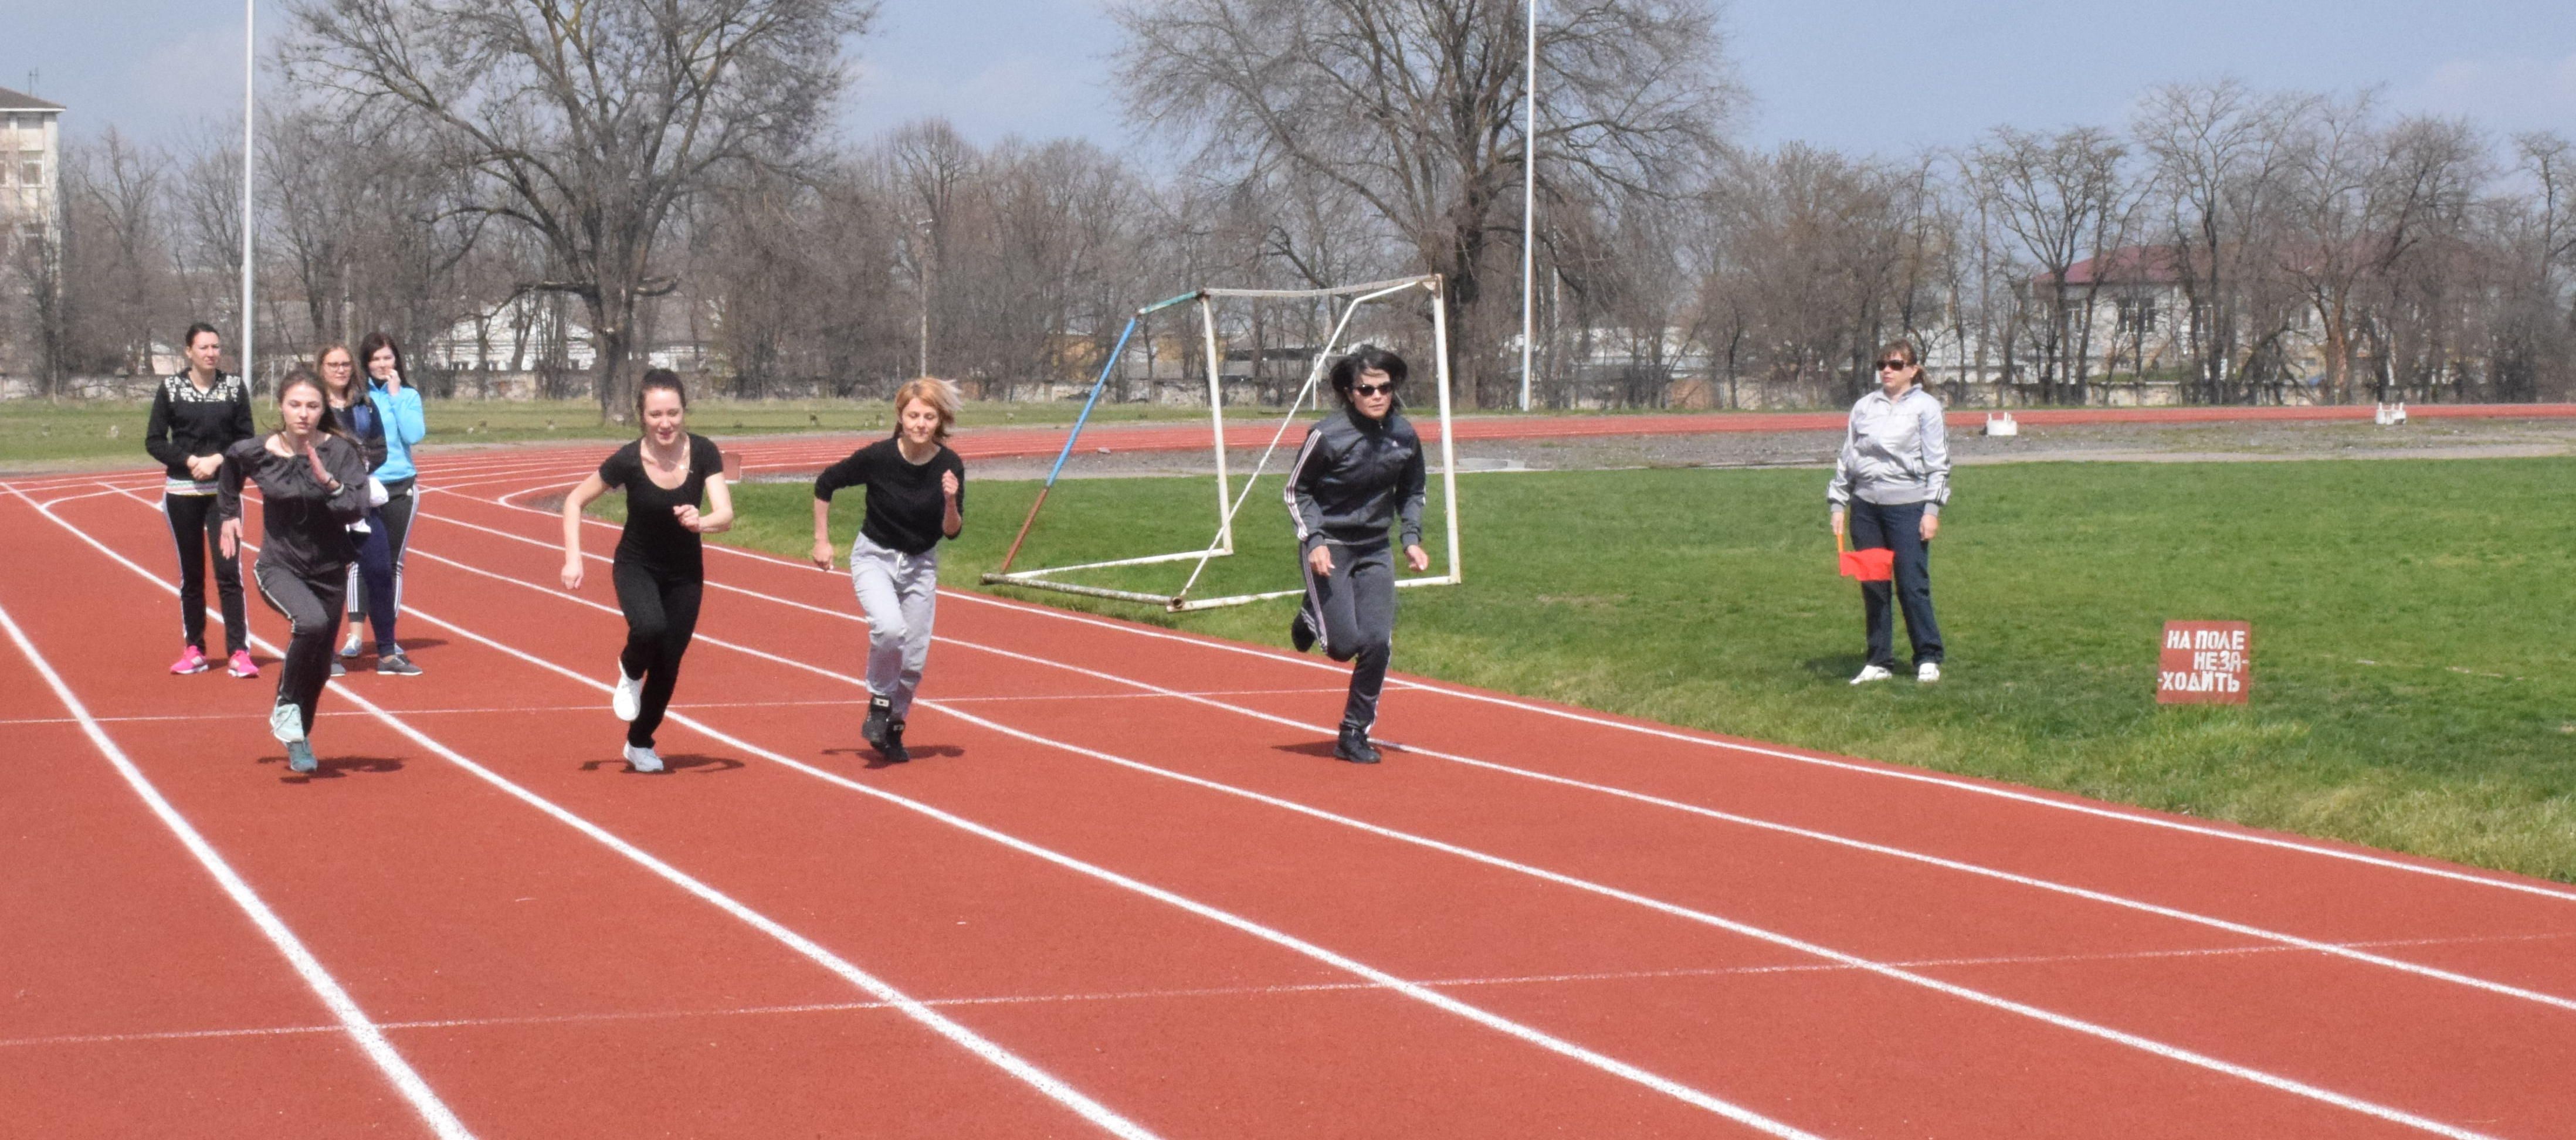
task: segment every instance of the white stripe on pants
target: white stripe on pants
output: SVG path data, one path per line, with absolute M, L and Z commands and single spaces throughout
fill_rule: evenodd
M 866 677 L 870 694 L 890 700 L 892 719 L 905 720 L 926 663 L 935 614 L 938 553 L 936 547 L 916 556 L 883 547 L 862 534 L 854 540 L 849 559 L 854 591 L 871 627 Z

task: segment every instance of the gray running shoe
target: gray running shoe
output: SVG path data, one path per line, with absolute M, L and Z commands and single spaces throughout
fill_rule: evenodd
M 300 709 L 290 703 L 279 703 L 272 708 L 271 722 L 272 736 L 283 743 L 294 744 L 304 741 L 306 737 L 301 723 L 302 715 Z
M 329 669 L 329 675 L 334 678 L 346 676 L 347 667 L 340 661 L 336 659 L 331 662 Z
M 317 770 L 318 764 L 315 756 L 308 742 L 301 739 L 287 743 L 288 762 L 290 771 L 298 773 L 311 773 Z
M 406 655 L 398 651 L 379 658 L 375 670 L 378 675 L 401 676 L 420 676 L 423 671 L 408 660 Z
M 659 773 L 665 770 L 663 761 L 653 749 L 636 747 L 630 744 L 624 747 L 624 757 L 628 762 L 632 771 L 643 773 Z
M 363 648 L 362 635 L 357 627 L 357 620 L 353 617 L 350 622 L 351 629 L 346 639 L 338 650 L 338 656 L 345 658 L 353 658 L 359 656 Z

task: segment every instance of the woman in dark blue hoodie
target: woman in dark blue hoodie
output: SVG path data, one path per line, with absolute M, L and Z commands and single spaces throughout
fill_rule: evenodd
M 1336 744 L 1336 756 L 1355 763 L 1376 764 L 1380 755 L 1368 739 L 1390 657 L 1396 606 L 1390 527 L 1397 528 L 1406 562 L 1415 573 L 1428 569 L 1429 557 L 1421 545 L 1421 520 L 1427 485 L 1425 460 L 1419 435 L 1400 411 L 1396 391 L 1408 373 L 1401 356 L 1374 346 L 1363 346 L 1332 364 L 1328 377 L 1344 408 L 1312 426 L 1292 465 L 1284 495 L 1299 538 L 1307 597 L 1291 627 L 1291 640 L 1301 652 L 1319 641 L 1333 660 L 1355 663 Z

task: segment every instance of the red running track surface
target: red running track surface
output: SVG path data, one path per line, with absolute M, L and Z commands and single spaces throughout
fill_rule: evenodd
M 263 727 L 274 678 L 169 677 L 168 540 L 146 479 L 33 480 L 0 497 L 12 544 L 0 605 L 19 634 L 0 655 L 0 710 L 21 775 L 0 809 L 9 1018 L 0 1022 L 0 1132 L 68 1136 L 420 1133 L 491 1136 L 1066 1135 L 2554 1136 L 2576 1117 L 2576 892 L 2561 885 L 1650 724 L 1399 676 L 1386 697 L 1387 764 L 1363 770 L 1327 758 L 1342 671 L 1319 659 L 947 591 L 909 766 L 880 767 L 855 739 L 864 630 L 842 576 L 747 552 L 711 553 L 708 603 L 661 744 L 671 775 L 626 773 L 599 682 L 623 633 L 601 570 L 576 594 L 555 585 L 557 519 L 502 500 L 566 483 L 604 449 L 437 457 L 409 565 L 404 638 L 428 676 L 335 681 L 316 736 L 325 772 L 292 777 Z M 389 1047 L 375 1056 L 124 780 L 92 728 L 195 830 Z M 777 442 L 778 462 L 847 449 L 847 441 Z M 281 621 L 254 603 L 253 628 L 279 638 Z

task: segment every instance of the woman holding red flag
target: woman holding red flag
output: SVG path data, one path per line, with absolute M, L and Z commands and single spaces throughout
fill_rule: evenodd
M 1828 493 L 1831 526 L 1838 540 L 1848 534 L 1854 550 L 1889 549 L 1893 554 L 1893 581 L 1862 581 L 1868 660 L 1850 684 L 1864 684 L 1893 677 L 1891 594 L 1904 613 L 1918 682 L 1938 682 L 1945 653 L 1933 611 L 1928 574 L 1928 549 L 1939 528 L 1939 514 L 1948 497 L 1950 464 L 1942 404 L 1922 388 L 1923 371 L 1916 346 L 1901 339 L 1882 348 L 1876 356 L 1880 389 L 1863 396 L 1853 407 Z

